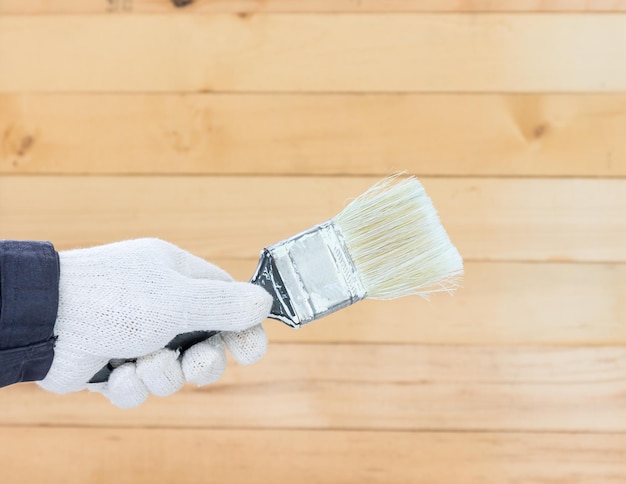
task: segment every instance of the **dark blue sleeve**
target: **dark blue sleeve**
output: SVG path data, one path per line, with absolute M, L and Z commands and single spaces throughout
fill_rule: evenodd
M 58 308 L 59 280 L 60 275 L 58 254 L 49 242 L 20 241 L 0 240 L 0 387 L 20 382 L 40 380 L 44 378 L 51 366 L 54 355 L 54 341 L 53 330 Z

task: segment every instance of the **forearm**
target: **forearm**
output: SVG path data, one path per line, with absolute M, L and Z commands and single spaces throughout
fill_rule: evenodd
M 44 378 L 51 366 L 54 355 L 54 340 L 53 329 L 57 314 L 59 289 L 59 257 L 53 246 L 48 242 L 14 241 L 0 241 L 0 386 L 27 381 L 37 381 Z

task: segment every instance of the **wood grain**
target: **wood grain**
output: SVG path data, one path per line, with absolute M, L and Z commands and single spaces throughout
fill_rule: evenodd
M 265 483 L 288 482 L 381 483 L 431 483 L 452 482 L 460 484 L 516 482 L 551 483 L 621 483 L 626 469 L 626 437 L 622 434 L 538 434 L 359 432 L 331 432 L 289 431 L 146 429 L 2 428 L 4 438 L 0 442 L 0 462 L 6 482 L 38 482 L 74 484 L 115 482 L 119 484 L 150 484 L 156 482 L 201 483 L 218 476 L 221 482 L 246 482 Z M 27 454 L 35 457 L 31 465 L 23 466 L 19 457 Z
M 525 344 L 572 345 L 626 344 L 626 309 L 623 296 L 626 292 L 626 266 L 606 264 L 577 264 L 489 263 L 471 262 L 465 264 L 464 286 L 452 298 L 447 295 L 434 295 L 429 303 L 415 296 L 394 301 L 365 301 L 295 331 L 275 321 L 269 321 L 264 325 L 271 342 L 415 343 L 434 344 L 472 344 L 521 345 Z M 239 280 L 248 280 L 255 265 L 255 260 L 216 260 L 217 264 L 226 269 Z
M 206 388 L 187 387 L 170 398 L 152 398 L 141 408 L 123 412 L 89 391 L 59 397 L 28 383 L 0 389 L 0 463 L 2 482 L 95 483 L 301 482 L 306 483 L 622 483 L 626 481 L 626 195 L 626 0 L 196 0 L 179 9 L 169 0 L 0 0 L 0 238 L 47 239 L 64 249 L 144 236 L 163 237 L 228 269 L 237 279 L 246 280 L 255 268 L 258 249 L 329 218 L 381 176 L 403 169 L 419 175 L 467 264 L 464 288 L 454 297 L 439 295 L 429 303 L 413 297 L 391 302 L 365 301 L 296 332 L 274 321 L 265 324 L 271 343 L 267 354 L 257 365 L 242 367 L 230 361 L 224 378 Z
M 61 249 L 145 236 L 159 236 L 206 258 L 256 258 L 262 247 L 289 237 L 333 216 L 345 206 L 346 200 L 361 193 L 378 179 L 367 177 L 101 177 L 47 177 L 12 176 L 0 178 L 0 238 L 51 240 Z M 625 262 L 626 255 L 626 180 L 434 178 L 421 178 L 453 241 L 467 260 L 516 261 L 572 261 Z
M 205 16 L 176 16 L 158 15 L 105 17 L 100 15 L 46 16 L 0 16 L 0 92 L 38 91 L 131 92 L 231 91 L 280 92 L 602 92 L 626 90 L 626 17 L 615 15 L 580 16 L 574 15 L 493 14 L 476 16 L 423 14 L 315 15 L 284 14 L 243 16 L 220 14 Z
M 167 12 L 188 13 L 257 12 L 319 12 L 332 13 L 355 12 L 588 12 L 617 12 L 626 11 L 626 2 L 622 0 L 438 0 L 361 0 L 357 2 L 353 0 L 195 0 L 180 8 L 175 7 L 171 0 L 58 0 L 51 1 L 33 0 L 0 0 L 0 14 L 115 13 L 163 13 Z
M 326 429 L 414 430 L 581 431 L 626 431 L 626 408 L 621 403 L 626 393 L 626 349 L 622 347 L 537 348 L 527 347 L 383 345 L 298 345 L 272 345 L 266 356 L 254 366 L 241 366 L 231 363 L 218 383 L 201 388 L 189 387 L 167 398 L 152 398 L 138 409 L 123 411 L 113 406 L 100 395 L 86 392 L 62 396 L 47 393 L 32 384 L 19 385 L 1 390 L 2 406 L 0 425 L 59 425 L 143 427 Z
M 430 94 L 364 95 L 156 95 L 0 94 L 0 173 L 115 174 L 264 174 L 313 175 L 317 174 L 380 175 L 403 169 L 421 175 L 558 176 L 626 176 L 626 95 L 434 95 Z

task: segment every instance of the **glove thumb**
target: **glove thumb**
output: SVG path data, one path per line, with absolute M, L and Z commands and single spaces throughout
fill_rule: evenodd
M 268 292 L 261 287 L 250 283 L 238 282 L 214 281 L 199 279 L 192 279 L 188 281 L 186 323 L 186 331 L 212 330 L 219 331 L 241 331 L 261 323 L 269 314 L 273 303 L 273 299 Z

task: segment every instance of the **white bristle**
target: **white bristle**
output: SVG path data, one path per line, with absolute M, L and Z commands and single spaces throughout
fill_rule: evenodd
M 367 297 L 374 299 L 389 299 L 416 294 L 426 298 L 430 293 L 443 291 L 452 292 L 459 285 L 463 272 L 463 261 L 440 222 L 434 206 L 420 183 L 414 177 L 401 177 L 396 175 L 382 180 L 349 204 L 333 221 L 343 236 L 349 252 L 367 292 Z

